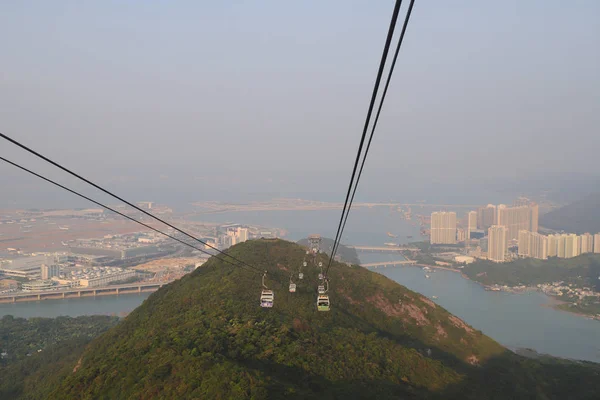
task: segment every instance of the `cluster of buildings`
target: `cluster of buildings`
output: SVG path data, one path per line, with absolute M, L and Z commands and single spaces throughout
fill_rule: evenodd
M 248 228 L 243 227 L 239 226 L 231 226 L 226 228 L 226 230 L 224 234 L 220 236 L 220 247 L 224 249 L 239 243 L 246 242 L 249 238 Z
M 161 245 L 164 240 L 163 236 L 153 232 L 151 233 L 137 233 L 117 235 L 106 235 L 102 238 L 88 239 L 80 239 L 63 244 L 68 245 L 70 252 L 77 254 L 93 256 L 101 256 L 116 260 L 122 260 L 139 257 L 143 257 L 155 255 L 161 252 Z
M 0 275 L 7 278 L 28 279 L 20 284 L 23 291 L 41 291 L 77 287 L 98 287 L 124 280 L 141 277 L 145 274 L 132 269 L 102 266 L 91 266 L 85 259 L 65 253 L 56 253 L 52 254 L 35 254 L 10 260 L 3 260 L 0 264 Z M 86 262 L 87 266 L 83 266 L 80 262 Z
M 10 280 L 20 280 L 21 289 L 25 291 L 40 291 L 76 287 L 100 287 L 116 282 L 141 277 L 146 274 L 132 269 L 121 268 L 117 266 L 127 262 L 165 253 L 162 236 L 152 233 L 135 233 L 122 235 L 107 235 L 99 239 L 83 239 L 71 241 L 63 244 L 69 251 L 53 253 L 34 253 L 27 255 L 20 252 L 9 252 L 9 257 L 0 259 L 0 277 Z
M 519 231 L 526 230 L 537 233 L 538 229 L 539 208 L 537 204 L 529 201 L 528 199 L 520 198 L 510 207 L 503 204 L 497 206 L 490 204 L 477 210 L 468 212 L 466 217 L 465 228 L 457 228 L 457 217 L 455 212 L 433 212 L 431 215 L 431 244 L 454 244 L 471 239 L 474 233 L 479 232 L 489 232 L 490 227 L 499 226 L 505 227 L 506 233 L 506 239 L 508 242 L 517 240 Z
M 600 294 L 587 287 L 581 288 L 574 287 L 574 284 L 567 284 L 562 281 L 550 283 L 542 284 L 538 284 L 537 287 L 539 290 L 548 295 L 559 296 L 563 296 L 571 298 L 576 298 L 582 300 L 588 297 L 600 297 Z
M 548 257 L 569 258 L 575 257 L 587 253 L 600 253 L 600 232 L 593 235 L 589 233 L 585 233 L 581 235 L 571 234 L 565 234 L 543 235 L 533 232 L 523 230 L 519 232 L 518 245 L 518 255 L 521 257 L 530 257 L 540 259 L 547 259 Z
M 518 256 L 545 259 L 549 257 L 570 258 L 586 253 L 600 253 L 600 234 L 594 234 L 586 233 L 582 235 L 568 234 L 543 235 L 538 233 L 539 208 L 537 204 L 526 198 L 521 197 L 515 201 L 512 206 L 490 204 L 475 211 L 468 212 L 464 221 L 458 221 L 455 212 L 432 212 L 431 217 L 430 244 L 454 244 L 461 243 L 477 245 L 477 249 L 471 253 L 474 257 L 485 258 L 497 262 L 503 262 L 513 258 L 508 249 L 516 247 Z
M 274 232 L 252 228 L 238 224 L 229 224 L 225 225 L 222 225 L 217 228 L 213 234 L 215 236 L 206 236 L 202 239 L 209 245 L 205 248 L 210 251 L 211 247 L 221 250 L 224 250 L 232 246 L 246 241 L 252 238 L 261 237 L 271 238 L 278 236 Z

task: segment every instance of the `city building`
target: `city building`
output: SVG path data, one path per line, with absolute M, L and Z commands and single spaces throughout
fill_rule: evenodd
M 55 286 L 53 281 L 43 280 L 38 280 L 34 281 L 31 281 L 22 283 L 22 289 L 25 291 L 43 291 L 52 290 Z
M 521 257 L 529 257 L 529 246 L 530 232 L 525 230 L 520 230 L 518 236 L 518 255 Z
M 60 272 L 60 267 L 57 265 L 49 265 L 43 264 L 41 267 L 41 276 L 42 280 L 48 280 L 52 278 L 53 277 L 59 276 Z
M 492 205 L 493 204 L 489 204 L 485 207 L 479 208 L 477 212 L 477 225 L 478 229 L 486 230 L 493 225 L 495 225 L 497 220 L 496 210 L 496 206 Z
M 600 233 L 596 233 L 594 236 L 594 253 L 600 253 Z
M 456 261 L 454 262 L 468 264 L 475 262 L 475 258 L 470 256 L 458 255 L 460 256 L 455 256 L 454 260 Z
M 530 230 L 533 232 L 538 232 L 539 226 L 539 205 L 535 203 L 533 203 L 529 205 L 531 216 L 530 227 L 531 225 Z
M 594 242 L 594 236 L 589 233 L 585 233 L 580 236 L 580 254 L 590 253 L 593 252 Z
M 248 240 L 248 228 L 237 227 L 237 231 L 238 243 L 240 243 L 244 242 Z
M 579 255 L 579 237 L 575 234 L 567 234 L 565 238 L 565 258 L 570 258 L 575 257 Z
M 220 237 L 221 245 L 221 249 L 224 249 L 234 245 L 240 243 L 247 241 L 249 237 L 249 232 L 248 228 L 238 226 L 234 226 L 238 224 L 232 224 L 223 226 L 226 230 L 225 234 Z
M 527 206 L 509 207 L 502 204 L 497 207 L 497 225 L 505 226 L 507 229 L 507 241 L 518 240 L 518 235 L 519 231 L 524 230 L 532 232 L 538 232 L 538 218 L 539 208 L 537 204 L 533 203 Z
M 537 233 L 522 230 L 519 231 L 518 244 L 518 255 L 522 257 L 530 257 L 544 260 L 548 258 L 548 237 Z
M 529 257 L 544 260 L 548 259 L 548 238 L 544 235 L 534 232 L 529 232 Z
M 232 246 L 238 243 L 238 239 L 237 232 L 236 230 L 229 230 L 227 231 L 227 235 L 230 239 L 229 241 L 231 246 Z
M 431 215 L 431 223 L 430 244 L 456 244 L 456 212 L 433 212 Z
M 467 215 L 467 230 L 466 239 L 469 240 L 471 239 L 471 234 L 473 231 L 478 229 L 477 220 L 477 211 L 469 211 Z
M 41 275 L 40 273 L 42 264 L 54 264 L 54 257 L 46 255 L 36 255 L 32 256 L 22 257 L 8 260 L 0 265 L 0 273 L 6 276 L 34 279 L 39 279 Z
M 456 235 L 457 242 L 464 242 L 467 238 L 467 232 L 465 232 L 465 230 L 461 228 L 457 228 Z
M 507 248 L 507 230 L 505 226 L 493 225 L 488 230 L 488 259 L 495 262 L 504 262 Z
M 557 255 L 558 239 L 559 235 L 549 235 L 548 238 L 548 257 L 556 257 Z
M 116 273 L 104 275 L 87 279 L 80 279 L 79 282 L 80 286 L 85 287 L 98 287 L 107 285 L 113 282 L 120 281 L 133 277 L 137 276 L 136 270 L 124 270 L 124 271 Z
M 222 250 L 226 249 L 231 246 L 232 246 L 232 236 L 228 235 L 224 235 L 219 238 L 219 249 Z
M 567 235 L 565 234 L 560 234 L 562 235 L 557 235 L 557 257 L 561 258 L 565 258 L 566 240 Z

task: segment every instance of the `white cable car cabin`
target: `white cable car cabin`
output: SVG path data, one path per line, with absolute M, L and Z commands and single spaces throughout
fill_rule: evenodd
M 260 302 L 260 306 L 264 308 L 271 308 L 273 307 L 274 299 L 274 293 L 273 291 L 268 289 L 265 283 L 265 279 L 267 274 L 267 271 L 265 271 L 262 277 L 262 283 L 263 289 L 261 293 Z
M 325 292 L 325 286 L 323 285 L 319 285 L 318 288 L 318 293 L 320 294 L 324 294 Z
M 290 283 L 289 286 L 289 292 L 292 293 L 296 292 L 296 284 L 294 283 Z
M 323 274 L 321 273 L 319 273 L 318 278 L 319 280 L 323 280 Z
M 272 308 L 274 303 L 274 295 L 273 291 L 269 290 L 263 290 L 261 294 L 260 302 L 260 306 L 264 308 Z
M 300 277 L 298 278 L 302 280 L 304 276 L 304 275 L 301 271 L 298 276 Z
M 328 295 L 323 294 L 318 296 L 317 303 L 317 307 L 318 311 L 330 311 L 330 303 Z

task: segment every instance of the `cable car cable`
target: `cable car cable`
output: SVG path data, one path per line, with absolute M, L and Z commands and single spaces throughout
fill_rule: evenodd
M 78 174 L 24 145 L 2 133 L 0 133 L 0 137 L 29 152 L 44 160 L 58 168 L 74 176 L 107 194 L 121 201 L 148 216 L 168 226 L 177 231 L 202 244 L 240 263 L 252 268 L 256 268 L 233 256 L 223 252 L 217 248 L 203 241 L 150 213 L 133 204 L 109 191 Z
M 386 40 L 380 62 L 376 79 L 361 138 L 349 185 L 337 230 L 331 255 L 326 270 L 328 271 L 335 256 L 337 249 L 337 245 L 341 229 L 352 189 L 365 140 L 378 91 L 380 83 L 396 24 L 402 0 L 396 0 Z
M 206 251 L 181 240 L 156 228 L 137 220 L 134 218 L 92 199 L 91 198 L 52 180 L 7 159 L 0 156 L 0 160 L 1 160 L 35 176 L 58 187 L 63 189 L 80 197 L 106 209 L 136 223 L 172 239 L 178 242 L 201 252 L 208 255 L 216 258 L 221 261 L 228 263 L 236 267 L 242 267 L 246 265 L 235 264 L 225 259 L 221 258 L 216 255 L 213 255 Z M 250 268 L 261 273 L 263 272 L 253 267 Z
M 350 200 L 347 212 L 344 219 L 340 233 L 340 241 L 344 231 L 348 217 L 363 170 L 365 163 L 380 115 L 394 70 L 399 52 L 401 47 L 412 11 L 415 0 L 411 0 L 403 25 L 394 56 L 382 95 L 374 121 L 370 135 L 361 164 Z M 335 253 L 332 249 L 332 254 L 334 257 L 337 250 L 337 245 L 335 248 Z M 329 263 L 325 276 L 327 273 L 330 265 Z

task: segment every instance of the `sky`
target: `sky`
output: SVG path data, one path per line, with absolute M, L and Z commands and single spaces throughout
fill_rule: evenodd
M 349 180 L 394 3 L 390 0 L 268 1 L 29 1 L 0 2 L 0 130 L 74 170 L 138 200 L 225 200 L 292 195 L 342 201 Z M 510 0 L 499 2 L 468 0 L 417 0 L 357 196 L 363 200 L 408 199 L 425 196 L 459 199 L 459 194 L 494 193 L 511 188 L 518 192 L 532 186 L 553 187 L 557 181 L 577 181 L 584 187 L 598 177 L 597 158 L 600 140 L 600 1 Z M 68 198 L 8 165 L 0 165 L 1 205 L 40 202 Z M 75 182 L 2 141 L 0 154 L 81 189 Z

